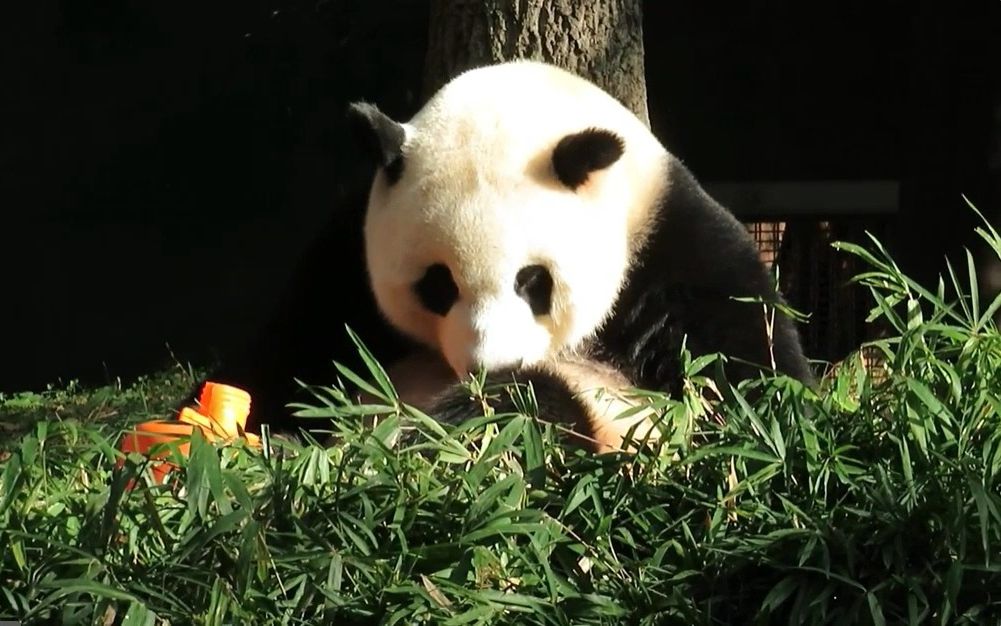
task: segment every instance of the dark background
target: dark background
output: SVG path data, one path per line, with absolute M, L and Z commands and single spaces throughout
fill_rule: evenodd
M 345 184 L 364 175 L 342 125 L 345 102 L 364 97 L 403 119 L 417 110 L 428 17 L 424 1 L 321 0 L 180 2 L 37 0 L 10 13 L 2 57 L 0 165 L 0 391 L 22 390 L 73 377 L 92 384 L 140 374 L 174 362 L 169 347 L 180 361 L 204 362 L 250 333 L 261 322 L 297 255 L 345 192 Z M 888 242 L 905 269 L 927 281 L 943 268 L 942 257 L 972 243 L 974 219 L 959 193 L 993 215 L 1001 203 L 1001 2 L 857 2 L 821 4 L 786 1 L 724 5 L 655 0 L 644 9 L 650 118 L 655 132 L 706 182 L 886 178 L 900 181 L 899 212 L 885 223 Z M 329 290 L 336 292 L 337 268 L 330 268 Z

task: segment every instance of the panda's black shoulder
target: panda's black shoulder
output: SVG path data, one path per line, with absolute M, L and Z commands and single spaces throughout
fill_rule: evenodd
M 262 287 L 259 292 L 247 294 L 247 307 L 267 311 L 264 323 L 254 332 L 237 340 L 222 353 L 219 365 L 208 374 L 207 380 L 241 387 L 251 393 L 252 403 L 248 429 L 254 431 L 264 422 L 276 431 L 295 431 L 301 427 L 315 427 L 317 423 L 295 420 L 286 405 L 297 400 L 306 400 L 296 379 L 312 384 L 332 384 L 335 379 L 334 360 L 364 374 L 364 365 L 344 326 L 350 326 L 379 358 L 389 360 L 396 358 L 406 342 L 380 315 L 369 286 L 364 257 L 363 223 L 368 189 L 359 187 L 347 191 L 309 242 L 305 243 L 289 278 L 274 296 L 262 295 L 276 292 Z M 202 381 L 182 403 L 191 404 L 197 396 Z
M 676 282 L 691 283 L 696 282 L 705 289 L 716 288 L 729 291 L 737 287 L 761 294 L 770 293 L 772 285 L 767 271 L 760 260 L 758 247 L 745 225 L 707 193 L 691 171 L 681 160 L 670 156 L 665 192 L 650 210 L 654 213 L 648 243 L 636 258 L 634 269 L 640 272 L 647 270 L 658 274 L 668 273 L 668 277 Z
M 631 261 L 624 286 L 596 342 L 596 351 L 625 372 L 638 386 L 669 391 L 676 390 L 681 374 L 678 356 L 683 343 L 694 355 L 719 352 L 732 356 L 727 371 L 735 380 L 755 375 L 759 367 L 742 364 L 743 360 L 768 368 L 774 356 L 776 369 L 806 382 L 813 380 L 794 321 L 776 311 L 773 335 L 768 334 L 763 306 L 733 299 L 753 297 L 774 304 L 782 302 L 750 232 L 732 213 L 713 199 L 680 160 L 670 157 L 665 192 L 649 208 L 650 214 L 642 242 Z

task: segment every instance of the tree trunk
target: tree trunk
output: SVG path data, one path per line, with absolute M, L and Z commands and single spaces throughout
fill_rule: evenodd
M 425 65 L 424 96 L 425 100 L 449 80 L 465 70 L 488 64 L 518 59 L 531 59 L 545 61 L 588 78 L 615 97 L 649 126 L 645 82 L 641 0 L 431 0 L 428 48 Z

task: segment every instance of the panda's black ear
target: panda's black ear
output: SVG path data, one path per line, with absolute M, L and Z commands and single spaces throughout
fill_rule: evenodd
M 616 134 L 604 129 L 590 128 L 583 131 L 566 136 L 559 142 L 554 150 L 552 158 L 553 167 L 557 177 L 564 185 L 573 190 L 584 184 L 591 173 L 607 168 L 617 161 L 624 153 L 624 140 Z
M 357 102 L 349 105 L 347 113 L 352 131 L 361 145 L 366 147 L 378 164 L 389 172 L 401 165 L 402 161 L 402 146 L 405 140 L 405 133 L 403 125 L 393 120 L 383 113 L 373 104 L 362 102 Z

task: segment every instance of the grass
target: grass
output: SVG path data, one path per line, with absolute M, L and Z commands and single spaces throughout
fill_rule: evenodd
M 177 402 L 189 392 L 205 374 L 201 370 L 179 367 L 140 378 L 127 387 L 121 383 L 93 389 L 85 388 L 74 380 L 63 386 L 50 385 L 46 391 L 11 394 L 0 393 L 0 454 L 16 445 L 20 437 L 34 429 L 39 422 L 68 420 L 72 423 L 87 426 L 121 428 L 137 422 L 165 416 Z
M 142 458 L 132 457 L 116 471 L 116 441 L 127 424 L 163 410 L 186 376 L 177 372 L 127 390 L 68 391 L 3 399 L 0 415 L 22 433 L 0 461 L 0 613 L 33 623 L 162 624 L 997 624 L 1001 621 L 1001 336 L 993 320 L 1001 301 L 980 302 L 972 261 L 961 272 L 950 266 L 938 287 L 928 290 L 905 277 L 875 240 L 866 248 L 842 244 L 844 252 L 865 258 L 871 269 L 857 279 L 873 292 L 873 318 L 883 317 L 897 333 L 870 346 L 884 357 L 877 373 L 856 355 L 837 368 L 816 393 L 783 376 L 715 389 L 708 376 L 720 363 L 712 358 L 689 360 L 686 394 L 676 401 L 648 394 L 663 416 L 664 441 L 634 454 L 591 455 L 562 444 L 552 426 L 534 418 L 530 392 L 518 415 L 489 415 L 458 427 L 445 427 L 398 402 L 378 363 L 363 378 L 343 370 L 343 383 L 313 390 L 317 401 L 304 412 L 334 417 L 336 443 L 328 447 L 266 439 L 274 449 L 263 454 L 239 445 L 218 448 L 197 437 L 174 482 L 125 489 L 130 478 L 148 475 Z M 365 382 L 382 404 L 355 407 L 346 390 Z M 1001 256 L 1001 236 L 988 226 L 977 231 Z

